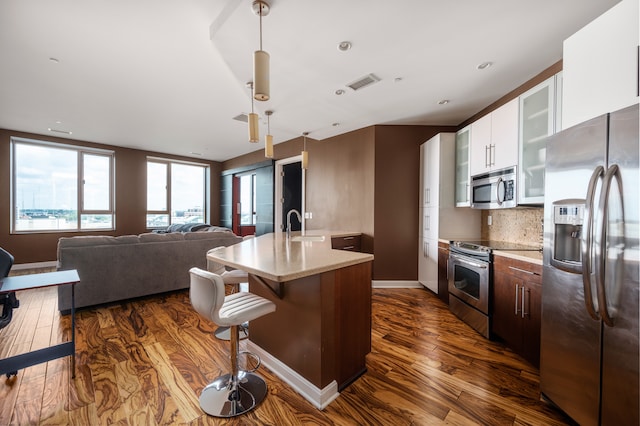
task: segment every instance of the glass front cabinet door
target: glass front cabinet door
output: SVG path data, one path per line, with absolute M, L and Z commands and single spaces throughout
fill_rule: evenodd
M 455 192 L 456 207 L 470 207 L 470 164 L 469 160 L 470 152 L 470 136 L 471 126 L 469 125 L 456 133 L 455 146 L 455 168 L 456 172 L 455 179 L 456 183 Z
M 530 204 L 535 205 L 544 203 L 544 184 L 546 152 L 546 138 L 554 133 L 555 109 L 555 75 L 526 92 L 520 96 L 519 151 L 519 187 L 518 192 L 519 204 Z

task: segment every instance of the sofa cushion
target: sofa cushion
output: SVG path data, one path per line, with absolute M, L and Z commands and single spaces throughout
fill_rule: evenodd
M 178 241 L 183 241 L 184 237 L 182 233 L 168 233 L 164 234 L 152 233 L 144 233 L 139 235 L 139 239 L 141 243 L 152 242 Z

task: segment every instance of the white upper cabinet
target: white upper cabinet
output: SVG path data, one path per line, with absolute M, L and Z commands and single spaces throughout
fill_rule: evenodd
M 520 106 L 519 145 L 520 143 L 519 157 L 518 204 L 544 204 L 544 185 L 546 150 L 546 138 L 555 132 L 556 110 L 556 76 L 553 76 L 526 92 L 519 97 Z
M 435 136 L 420 146 L 421 159 L 420 166 L 420 205 L 423 208 L 440 207 L 452 207 L 454 204 L 454 181 L 453 177 L 455 133 L 440 133 Z M 442 177 L 452 175 L 451 179 Z
M 470 164 L 470 175 L 472 176 L 483 173 L 490 169 L 490 162 L 492 145 L 491 144 L 491 114 L 487 114 L 471 124 L 471 135 L 470 140 L 471 144 L 470 151 L 471 155 Z
M 517 165 L 518 159 L 518 138 L 519 104 L 517 97 L 471 124 L 471 155 L 470 172 L 472 176 Z
M 563 46 L 563 73 L 562 128 L 564 129 L 600 115 L 638 103 L 639 65 L 638 57 L 639 33 L 639 13 L 638 0 L 623 0 L 567 39 Z
M 467 126 L 456 133 L 455 144 L 455 167 L 456 171 L 455 176 L 455 180 L 456 184 L 455 189 L 455 203 L 456 207 L 470 207 L 470 136 L 471 126 Z

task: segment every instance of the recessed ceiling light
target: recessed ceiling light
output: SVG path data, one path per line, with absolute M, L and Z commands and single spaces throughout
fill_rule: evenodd
M 339 89 L 335 91 L 335 94 L 339 96 L 344 94 L 345 92 L 344 90 L 340 89 Z
M 337 46 L 338 50 L 341 51 L 347 51 L 351 49 L 352 45 L 349 41 L 341 41 Z
M 402 81 L 404 79 L 401 77 L 396 77 L 394 80 L 394 82 L 398 83 Z
M 447 99 L 443 99 L 439 101 L 438 100 L 438 105 L 445 105 L 449 103 L 450 101 Z
M 49 61 L 54 63 L 58 63 L 60 62 L 57 58 L 53 57 L 51 57 L 50 56 Z
M 196 152 L 188 152 L 193 155 L 202 156 L 202 153 Z
M 488 68 L 492 66 L 492 62 L 484 62 L 477 65 L 477 69 L 480 70 L 482 70 Z
M 335 122 L 331 124 L 333 125 L 331 126 L 336 127 L 340 125 L 340 124 L 339 122 Z

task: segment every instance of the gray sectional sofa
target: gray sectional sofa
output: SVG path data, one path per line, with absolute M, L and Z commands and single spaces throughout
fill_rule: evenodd
M 75 307 L 79 308 L 182 289 L 189 287 L 190 281 L 188 270 L 192 267 L 206 268 L 206 254 L 209 249 L 221 246 L 228 246 L 239 242 L 243 239 L 225 228 L 212 227 L 198 232 L 149 233 L 116 237 L 106 236 L 86 236 L 64 237 L 59 239 L 57 251 L 58 270 L 77 269 L 81 281 L 75 287 Z M 64 313 L 70 312 L 71 306 L 71 286 L 59 286 L 58 291 L 58 309 Z

